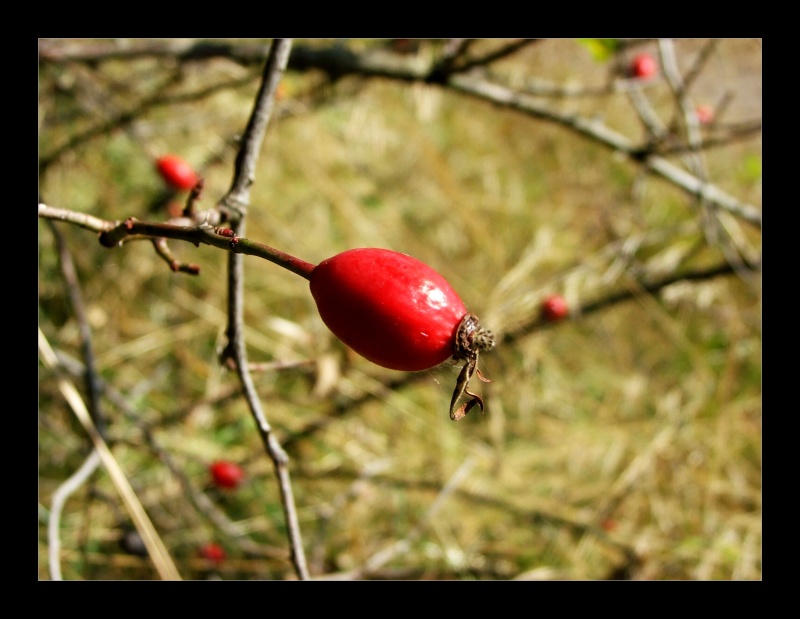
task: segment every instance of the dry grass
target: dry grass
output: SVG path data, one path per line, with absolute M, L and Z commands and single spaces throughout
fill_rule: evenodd
M 761 579 L 761 282 L 735 275 L 672 285 L 656 296 L 635 290 L 633 299 L 522 337 L 484 356 L 481 367 L 496 382 L 483 386 L 489 410 L 453 424 L 446 414 L 456 369 L 440 367 L 390 391 L 385 383 L 400 376 L 351 354 L 326 331 L 317 314 L 305 281 L 267 262 L 247 258 L 245 318 L 250 357 L 253 362 L 317 360 L 316 370 L 307 366 L 257 374 L 258 388 L 271 423 L 283 441 L 322 419 L 322 429 L 290 443 L 291 468 L 306 550 L 315 577 L 361 568 L 399 540 L 402 551 L 363 577 L 429 579 Z M 441 272 L 489 327 L 503 335 L 532 316 L 545 293 L 560 292 L 576 307 L 630 286 L 636 267 L 669 274 L 680 267 L 720 262 L 720 250 L 705 243 L 691 199 L 662 181 L 639 177 L 635 166 L 552 125 L 427 86 L 351 78 L 337 84 L 314 106 L 305 95 L 319 76 L 289 73 L 282 118 L 270 127 L 253 194 L 247 236 L 316 262 L 352 246 L 381 246 L 412 254 Z M 198 544 L 217 538 L 231 555 L 216 573 L 230 579 L 292 579 L 276 483 L 243 400 L 226 396 L 237 380 L 216 362 L 226 320 L 225 255 L 215 248 L 174 245 L 176 254 L 203 267 L 199 278 L 172 274 L 144 242 L 104 250 L 87 231 L 60 225 L 77 264 L 101 376 L 121 397 L 105 401 L 113 452 L 185 578 L 206 578 L 215 570 L 197 555 Z M 112 218 L 142 217 L 160 188 L 151 163 L 152 153 L 176 151 L 197 165 L 219 151 L 221 159 L 206 170 L 205 207 L 227 191 L 235 151 L 220 145 L 243 129 L 256 82 L 196 101 L 154 109 L 128 128 L 109 132 L 68 153 L 42 177 L 41 193 L 46 203 Z M 40 146 L 43 153 L 154 87 L 171 63 L 143 61 L 41 68 Z M 157 579 L 149 560 L 125 554 L 117 543 L 128 518 L 103 470 L 66 504 L 61 530 L 65 579 Z M 86 458 L 89 445 L 47 371 L 39 367 L 40 579 L 48 579 L 46 523 L 52 493 Z M 714 99 L 734 86 L 729 121 L 760 117 L 761 51 L 752 41 L 723 41 L 697 86 L 698 96 Z M 79 330 L 64 290 L 50 228 L 39 222 L 39 326 L 59 351 L 80 358 Z M 558 82 L 601 83 L 605 69 L 574 41 L 540 42 L 501 66 L 512 77 L 529 73 Z M 762 157 L 760 137 L 707 153 L 710 179 L 739 198 L 760 205 L 760 176 L 747 171 Z M 604 116 L 608 124 L 635 137 L 640 129 L 624 95 L 557 103 Z M 223 59 L 186 66 L 184 90 L 245 75 L 249 70 Z M 234 494 L 210 489 L 205 466 L 217 457 L 244 465 L 248 482 Z M 195 492 L 203 492 L 238 528 L 238 535 L 222 532 L 195 503 L 162 454 Z M 641 239 L 629 262 L 624 261 L 616 240 Z M 668 91 L 657 85 L 649 91 L 657 109 L 668 109 Z M 738 226 L 746 244 L 760 250 L 760 235 Z M 678 51 L 691 56 L 701 42 L 682 41 Z

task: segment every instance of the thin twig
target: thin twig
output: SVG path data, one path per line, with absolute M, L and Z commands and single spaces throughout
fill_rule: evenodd
M 471 45 L 475 43 L 476 39 L 464 38 L 452 38 L 445 44 L 440 57 L 437 62 L 437 66 L 434 70 L 438 70 L 446 72 L 450 70 L 459 58 L 464 55 Z
M 698 54 L 694 62 L 690 68 L 685 74 L 683 78 L 683 86 L 685 90 L 688 90 L 700 74 L 703 68 L 720 43 L 720 39 L 710 39 L 704 46 Z
M 704 137 L 698 148 L 705 151 L 715 148 L 723 147 L 740 140 L 749 139 L 762 132 L 762 123 L 759 119 L 758 120 L 746 121 L 732 125 L 716 125 L 713 129 L 725 131 L 725 134 L 708 136 Z M 666 156 L 687 152 L 690 148 L 687 144 L 672 144 L 668 145 L 659 146 L 657 150 L 659 155 Z
M 69 497 L 80 488 L 97 468 L 102 461 L 98 450 L 93 448 L 90 454 L 76 472 L 59 486 L 52 495 L 52 501 L 48 524 L 48 546 L 49 568 L 51 579 L 55 581 L 62 581 L 62 575 L 60 561 L 60 520 L 64 505 Z
M 634 299 L 641 294 L 654 294 L 673 284 L 683 281 L 703 281 L 721 276 L 735 275 L 742 271 L 756 273 L 760 268 L 760 264 L 741 263 L 733 265 L 726 261 L 724 263 L 681 273 L 674 273 L 653 281 L 647 281 L 640 276 L 628 289 L 615 292 L 576 308 L 574 314 L 584 316 L 599 311 L 613 305 Z M 519 338 L 525 337 L 536 331 L 553 325 L 541 317 L 537 316 L 505 333 L 502 339 L 504 344 L 512 342 Z
M 581 136 L 625 155 L 693 196 L 701 196 L 711 204 L 730 212 L 761 230 L 761 214 L 755 206 L 742 202 L 716 186 L 685 171 L 662 157 L 651 153 L 651 148 L 639 148 L 627 137 L 613 130 L 599 120 L 557 110 L 548 105 L 508 87 L 491 82 L 473 73 L 457 73 L 449 76 L 442 86 L 464 94 L 562 126 Z M 429 70 L 410 60 L 387 59 L 377 54 L 359 54 L 338 48 L 315 49 L 297 48 L 290 59 L 290 67 L 300 70 L 315 68 L 321 69 L 336 77 L 353 74 L 369 77 L 382 77 L 404 81 L 424 81 L 428 80 Z
M 170 453 L 161 444 L 152 430 L 152 424 L 144 421 L 142 417 L 157 416 L 160 424 L 176 422 L 175 418 L 170 419 L 152 410 L 137 410 L 131 403 L 134 399 L 131 393 L 123 394 L 107 382 L 100 380 L 98 387 L 106 399 L 121 410 L 126 417 L 141 431 L 148 445 L 173 474 L 196 509 L 202 514 L 220 531 L 232 539 L 246 554 L 286 560 L 290 557 L 287 551 L 258 543 L 246 536 L 241 527 L 229 519 L 227 515 L 218 508 L 204 492 L 195 488 L 188 477 L 174 461 Z M 74 376 L 81 376 L 85 371 L 84 366 L 76 359 L 60 351 L 55 352 L 63 369 Z M 238 387 L 222 393 L 222 398 L 242 395 Z M 279 370 L 288 367 L 294 367 L 298 364 L 274 362 L 273 369 Z M 185 415 L 175 415 L 179 419 Z
M 243 64 L 253 64 L 263 62 L 269 49 L 269 44 L 242 42 L 241 38 L 233 42 L 199 40 L 195 39 L 176 39 L 154 40 L 149 39 L 122 45 L 115 41 L 90 41 L 86 42 L 64 41 L 41 41 L 39 45 L 39 59 L 44 63 L 85 62 L 100 62 L 110 60 L 122 60 L 142 58 L 163 57 L 176 58 L 180 60 L 202 60 L 218 57 L 229 58 Z
M 99 377 L 97 372 L 91 332 L 84 305 L 76 269 L 72 255 L 61 231 L 53 222 L 48 222 L 56 242 L 62 272 L 73 312 L 79 328 L 82 354 L 84 360 L 85 372 L 83 377 L 88 399 L 88 408 L 92 419 L 101 435 L 106 439 L 106 425 L 99 394 Z
M 531 44 L 539 42 L 542 39 L 522 39 L 504 44 L 496 49 L 481 56 L 464 61 L 455 66 L 451 70 L 459 72 L 465 72 L 479 66 L 486 66 L 492 63 L 505 58 Z
M 756 207 L 742 202 L 711 183 L 706 182 L 663 158 L 645 151 L 644 155 L 627 137 L 617 132 L 598 120 L 562 112 L 520 94 L 509 88 L 480 79 L 473 76 L 457 75 L 449 79 L 448 86 L 460 92 L 474 96 L 569 128 L 582 136 L 623 154 L 692 195 L 701 196 L 717 207 L 728 211 L 761 230 L 761 215 Z
M 742 202 L 726 193 L 718 187 L 682 170 L 670 162 L 652 153 L 650 147 L 638 148 L 626 137 L 614 131 L 599 121 L 558 111 L 512 89 L 484 80 L 472 73 L 451 73 L 443 83 L 444 87 L 566 127 L 584 137 L 624 154 L 691 195 L 700 196 L 711 204 L 728 211 L 760 229 L 762 216 L 756 207 Z M 395 55 L 367 52 L 359 54 L 339 46 L 316 48 L 298 46 L 292 50 L 288 66 L 294 70 L 322 69 L 334 80 L 346 75 L 359 75 L 365 77 L 383 77 L 407 82 L 430 81 L 432 62 L 422 64 L 414 57 L 406 58 Z M 229 56 L 239 53 L 239 47 L 229 43 L 208 46 L 193 42 L 203 50 L 203 54 Z M 56 56 L 59 44 L 55 44 L 42 54 Z M 143 53 L 153 54 L 158 45 L 150 45 L 151 50 L 143 49 Z M 526 39 L 512 44 L 521 46 L 534 40 Z M 248 49 L 248 54 L 257 55 L 258 50 Z
M 254 77 L 250 75 L 243 78 L 237 78 L 208 86 L 186 93 L 181 93 L 173 95 L 164 95 L 165 90 L 179 81 L 182 75 L 178 72 L 164 83 L 155 89 L 154 94 L 142 100 L 135 106 L 120 112 L 107 120 L 99 123 L 78 134 L 72 136 L 62 144 L 40 158 L 39 165 L 40 174 L 45 173 L 49 167 L 60 159 L 63 155 L 81 145 L 97 137 L 106 135 L 115 128 L 128 126 L 149 111 L 161 107 L 202 99 L 222 90 L 233 89 L 252 83 Z
M 179 482 L 184 493 L 197 510 L 211 522 L 215 528 L 231 539 L 246 553 L 252 555 L 284 560 L 289 559 L 289 554 L 284 550 L 257 543 L 245 535 L 241 526 L 230 520 L 224 512 L 214 504 L 207 494 L 194 487 L 189 478 L 173 460 L 168 451 L 162 447 L 152 431 L 146 424 L 138 423 L 148 443 Z
M 113 128 L 125 126 L 132 122 L 146 110 L 164 102 L 163 92 L 170 86 L 178 82 L 182 76 L 176 71 L 154 89 L 154 94 L 139 102 L 135 107 L 121 112 L 108 120 L 99 123 L 78 134 L 73 135 L 62 144 L 40 158 L 39 163 L 39 173 L 44 174 L 51 165 L 57 161 L 66 153 L 98 136 L 107 135 Z
M 174 219 L 171 223 L 140 221 L 130 218 L 124 222 L 107 220 L 65 209 L 39 204 L 38 209 L 39 218 L 69 222 L 99 233 L 99 244 L 109 248 L 114 248 L 125 242 L 136 240 L 175 239 L 186 241 L 195 245 L 206 244 L 238 254 L 251 255 L 268 260 L 308 280 L 314 265 L 266 245 L 233 234 L 232 230 L 216 228 L 205 222 L 197 225 L 191 220 L 184 218 Z M 156 245 L 157 252 L 170 264 L 174 259 L 171 253 Z M 186 272 L 193 272 L 192 264 Z
M 450 74 L 469 71 L 477 67 L 487 66 L 516 52 L 530 44 L 538 41 L 538 39 L 522 39 L 504 44 L 498 48 L 479 57 L 467 59 L 463 59 L 465 53 L 469 46 L 474 43 L 476 39 L 451 39 L 446 45 L 441 57 L 437 61 L 428 74 L 427 81 L 434 83 L 445 83 Z
M 681 111 L 683 125 L 686 133 L 686 140 L 690 151 L 681 156 L 693 174 L 704 182 L 708 182 L 708 175 L 702 151 L 702 135 L 694 107 L 688 98 L 688 88 L 679 71 L 674 46 L 670 39 L 659 39 L 659 46 L 664 74 L 676 101 L 676 108 Z M 732 235 L 727 226 L 738 227 L 738 223 L 725 212 L 719 212 L 714 204 L 710 204 L 706 196 L 701 193 L 698 197 L 698 207 L 701 217 L 701 224 L 709 246 L 719 246 L 722 252 L 732 264 L 736 264 L 744 253 L 744 249 L 737 243 L 737 238 L 742 235 L 737 228 Z M 723 221 L 726 216 L 728 221 Z
M 288 468 L 288 458 L 274 434 L 264 412 L 249 369 L 244 336 L 244 276 L 243 259 L 240 253 L 233 253 L 229 256 L 228 269 L 228 326 L 226 332 L 228 342 L 221 356 L 223 361 L 231 357 L 235 362 L 246 400 L 254 418 L 266 451 L 273 462 L 280 489 L 291 551 L 291 556 L 298 578 L 305 581 L 309 576 Z M 276 90 L 287 64 L 292 44 L 291 39 L 276 39 L 273 43 L 263 72 L 262 81 L 236 160 L 234 176 L 230 190 L 220 203 L 232 211 L 232 225 L 237 235 L 244 235 L 246 228 L 246 216 L 249 205 L 250 188 L 255 178 L 255 170 L 266 130 L 270 120 Z
M 102 462 L 117 490 L 120 494 L 159 574 L 163 580 L 180 580 L 180 575 L 162 541 L 113 455 L 94 424 L 82 399 L 72 383 L 62 376 L 57 376 L 59 389 L 90 438 L 101 458 Z M 42 332 L 39 328 L 39 350 L 44 366 L 57 372 L 59 368 L 57 356 Z

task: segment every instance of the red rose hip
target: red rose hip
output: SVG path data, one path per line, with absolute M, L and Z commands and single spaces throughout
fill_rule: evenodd
M 484 409 L 481 399 L 467 390 L 468 382 L 474 373 L 485 380 L 476 368 L 479 352 L 493 348 L 495 342 L 491 333 L 480 326 L 477 317 L 468 312 L 461 299 L 444 278 L 430 267 L 411 256 L 385 249 L 359 248 L 343 252 L 323 261 L 314 268 L 310 277 L 310 289 L 323 322 L 342 341 L 357 353 L 380 366 L 400 371 L 420 371 L 435 367 L 450 358 L 467 361 L 461 373 L 451 404 L 451 417 L 459 420 L 476 402 Z M 462 413 L 453 413 L 454 404 L 464 392 L 473 397 Z
M 311 275 L 310 288 L 323 321 L 336 336 L 356 352 L 378 365 L 395 370 L 416 371 L 432 368 L 454 355 L 454 344 L 459 323 L 468 314 L 463 302 L 443 277 L 428 266 L 408 255 L 383 249 L 364 248 L 345 251 L 318 264 Z
M 200 547 L 200 555 L 216 564 L 220 564 L 226 559 L 227 555 L 223 547 L 215 542 L 210 542 Z
M 223 460 L 219 460 L 212 463 L 209 467 L 210 474 L 215 485 L 222 488 L 231 489 L 237 488 L 244 476 L 242 469 L 236 464 L 232 462 Z
M 649 54 L 643 53 L 634 57 L 630 66 L 630 72 L 633 77 L 637 78 L 646 79 L 654 76 L 658 70 L 658 66 L 656 60 Z
M 171 186 L 177 189 L 187 190 L 193 188 L 198 181 L 198 177 L 190 165 L 183 159 L 175 155 L 165 155 L 156 160 L 156 166 L 159 173 L 165 181 Z
M 569 313 L 569 308 L 565 299 L 559 295 L 554 294 L 545 298 L 542 304 L 542 314 L 545 319 L 550 322 L 556 322 L 567 317 Z
M 705 125 L 712 123 L 714 119 L 714 108 L 709 105 L 705 104 L 701 104 L 696 107 L 695 112 L 696 117 L 699 123 Z

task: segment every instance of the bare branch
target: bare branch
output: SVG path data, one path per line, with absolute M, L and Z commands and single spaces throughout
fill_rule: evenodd
M 646 281 L 640 278 L 627 289 L 610 294 L 581 306 L 575 309 L 575 315 L 586 315 L 625 301 L 631 300 L 642 294 L 654 294 L 671 285 L 681 281 L 702 281 L 721 276 L 737 274 L 741 271 L 757 272 L 760 268 L 760 264 L 753 264 L 745 263 L 733 264 L 726 262 L 710 267 L 702 268 L 682 273 L 674 273 L 653 281 Z M 530 321 L 504 334 L 502 343 L 508 343 L 552 325 L 542 318 L 536 317 Z
M 285 69 L 291 48 L 291 40 L 277 39 L 273 44 L 265 67 L 261 85 L 236 158 L 234 178 L 230 190 L 222 201 L 225 205 L 245 209 L 239 216 L 244 217 L 249 200 L 249 190 L 255 179 L 255 170 L 266 130 L 273 109 L 275 92 Z
M 472 59 L 458 66 L 458 72 L 466 71 L 478 66 L 484 66 L 506 57 L 532 44 L 539 42 L 542 39 L 520 39 L 520 40 L 503 45 L 497 49 L 484 55 L 484 56 Z
M 39 203 L 39 218 L 71 222 L 93 231 L 99 232 L 99 243 L 105 247 L 114 248 L 126 242 L 139 240 L 176 239 L 191 243 L 197 246 L 201 243 L 229 251 L 235 254 L 253 255 L 265 259 L 309 280 L 314 265 L 291 255 L 261 243 L 235 236 L 231 229 L 215 227 L 207 224 L 194 225 L 192 221 L 184 218 L 172 221 L 182 221 L 184 224 L 141 221 L 130 218 L 123 222 L 106 220 Z M 174 271 L 173 264 L 177 263 L 177 270 L 196 274 L 197 265 L 182 265 L 176 261 L 169 250 L 157 243 L 156 248 L 160 256 L 165 259 Z
M 244 64 L 254 64 L 263 62 L 269 50 L 269 44 L 244 42 L 240 39 L 231 42 L 190 39 L 145 40 L 132 43 L 115 41 L 41 41 L 39 45 L 39 60 L 46 63 L 81 62 L 99 62 L 109 60 L 131 59 L 153 57 L 169 57 L 181 60 L 201 60 L 218 57 L 226 57 Z
M 761 215 L 756 207 L 742 202 L 713 185 L 680 168 L 662 157 L 637 149 L 628 138 L 605 125 L 601 121 L 559 111 L 535 101 L 508 88 L 470 76 L 455 75 L 451 78 L 448 85 L 458 91 L 529 114 L 564 126 L 591 140 L 624 154 L 633 160 L 642 163 L 646 168 L 679 187 L 691 195 L 702 197 L 715 206 L 728 211 L 761 230 Z
M 759 210 L 752 205 L 743 203 L 712 184 L 683 171 L 673 164 L 653 154 L 650 147 L 638 148 L 626 137 L 605 126 L 602 122 L 558 111 L 510 88 L 484 80 L 472 74 L 451 74 L 441 85 L 468 95 L 564 126 L 584 137 L 625 154 L 635 161 L 644 164 L 648 169 L 692 195 L 707 201 L 711 205 L 728 211 L 760 229 L 761 217 Z M 384 77 L 404 81 L 429 81 L 432 68 L 430 63 L 420 63 L 415 57 L 407 58 L 379 51 L 357 54 L 340 46 L 326 48 L 296 47 L 288 60 L 288 67 L 295 70 L 320 69 L 326 72 L 334 79 L 353 74 L 369 77 Z M 520 46 L 533 41 L 526 39 L 516 43 Z
M 700 74 L 703 68 L 720 43 L 720 39 L 710 39 L 700 52 L 693 64 L 683 77 L 683 87 L 686 91 L 690 88 L 694 81 Z
M 101 463 L 99 452 L 93 448 L 90 454 L 76 472 L 59 486 L 52 495 L 52 501 L 48 524 L 48 549 L 49 569 L 52 581 L 62 581 L 62 575 L 60 561 L 60 521 L 63 508 L 68 498 L 73 494 L 86 482 Z
M 160 537 L 153 526 L 148 516 L 110 450 L 95 426 L 81 398 L 74 386 L 66 378 L 58 377 L 59 388 L 70 407 L 89 436 L 117 490 L 120 494 L 158 572 L 163 580 L 180 580 L 180 575 Z M 39 329 L 39 349 L 44 365 L 50 369 L 58 371 L 58 359 L 44 334 Z
M 492 51 L 487 53 L 482 56 L 457 62 L 459 57 L 463 57 L 467 48 L 475 39 L 452 39 L 444 51 L 442 57 L 431 70 L 427 82 L 444 83 L 450 74 L 469 71 L 477 67 L 487 66 L 510 55 L 531 44 L 540 41 L 536 39 L 522 39 L 505 44 Z
M 81 342 L 81 347 L 85 365 L 84 382 L 88 399 L 88 407 L 91 417 L 102 437 L 106 438 L 106 424 L 99 396 L 99 378 L 96 367 L 91 332 L 84 305 L 77 273 L 73 259 L 63 235 L 56 225 L 52 222 L 48 222 L 56 240 L 61 268 L 74 314 L 79 327 Z
M 122 111 L 105 121 L 99 123 L 82 132 L 72 136 L 62 144 L 40 158 L 39 165 L 40 174 L 44 172 L 64 155 L 81 145 L 118 127 L 126 127 L 150 110 L 160 107 L 171 105 L 203 98 L 221 90 L 236 88 L 253 82 L 253 76 L 226 81 L 199 89 L 191 92 L 172 95 L 165 95 L 164 90 L 181 80 L 181 74 L 177 72 L 155 89 L 154 94 L 144 99 L 129 109 Z
M 244 393 L 267 453 L 273 462 L 280 490 L 291 550 L 292 561 L 298 576 L 302 581 L 309 577 L 288 468 L 288 457 L 274 435 L 261 405 L 249 368 L 244 337 L 244 273 L 242 255 L 234 252 L 229 258 L 228 273 L 228 326 L 226 331 L 228 343 L 221 355 L 223 361 L 229 358 L 234 360 Z M 251 186 L 255 179 L 255 170 L 266 130 L 271 114 L 276 90 L 287 64 L 292 44 L 291 39 L 275 39 L 265 65 L 260 88 L 236 160 L 234 178 L 230 190 L 220 203 L 235 212 L 233 223 L 236 232 L 244 234 Z
M 718 125 L 714 128 L 724 132 L 719 135 L 712 135 L 704 138 L 697 148 L 704 151 L 725 146 L 741 140 L 749 139 L 762 132 L 762 122 L 759 120 L 746 121 L 730 125 Z M 657 148 L 658 155 L 666 156 L 684 153 L 688 151 L 691 147 L 686 144 L 666 144 Z

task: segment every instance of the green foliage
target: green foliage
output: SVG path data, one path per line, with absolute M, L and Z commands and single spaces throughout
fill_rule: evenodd
M 753 154 L 747 154 L 744 158 L 741 175 L 742 183 L 753 184 L 761 180 L 762 175 L 761 158 L 759 155 Z
M 593 58 L 599 62 L 605 62 L 611 59 L 620 46 L 619 39 L 607 38 L 580 38 L 576 40 L 585 47 L 591 54 Z

